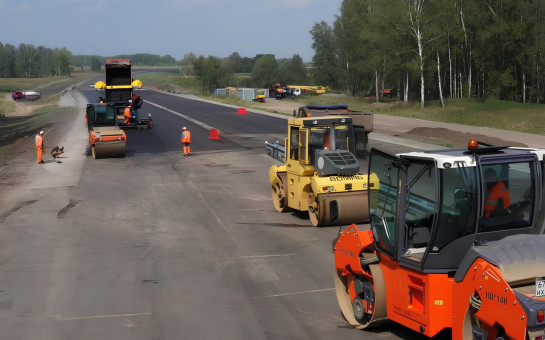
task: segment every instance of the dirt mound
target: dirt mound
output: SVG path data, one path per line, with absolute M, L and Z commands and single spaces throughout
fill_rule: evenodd
M 510 141 L 506 141 L 496 137 L 491 137 L 480 134 L 473 134 L 454 131 L 444 128 L 416 127 L 405 133 L 403 137 L 411 139 L 415 139 L 426 143 L 451 147 L 466 147 L 469 140 L 472 139 L 476 139 L 481 142 L 493 145 L 504 145 L 509 146 L 528 147 L 524 144 L 519 142 Z

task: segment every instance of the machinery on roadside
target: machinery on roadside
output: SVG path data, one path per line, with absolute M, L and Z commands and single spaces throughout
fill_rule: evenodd
M 142 82 L 138 80 L 133 80 L 132 73 L 132 63 L 130 59 L 107 59 L 105 65 L 105 82 L 101 81 L 96 82 L 93 87 L 98 90 L 103 90 L 105 93 L 105 98 L 101 98 L 101 102 L 112 104 L 115 109 L 117 125 L 126 128 L 136 128 L 138 129 L 149 128 L 153 125 L 153 121 L 150 112 L 147 118 L 139 118 L 139 110 L 143 103 L 142 98 L 134 93 L 134 89 L 138 89 L 142 87 Z M 123 111 L 129 106 L 131 109 L 131 117 L 127 123 Z
M 33 101 L 37 100 L 41 98 L 41 94 L 39 92 L 33 91 L 12 91 L 12 97 L 13 101 L 26 99 L 27 100 Z
M 301 117 L 299 118 L 310 117 L 339 116 L 339 115 L 351 117 L 353 126 L 355 141 L 355 154 L 357 158 L 366 158 L 367 154 L 368 137 L 369 133 L 373 131 L 373 114 L 369 112 L 353 111 L 349 109 L 347 105 L 310 105 L 306 106 L 303 106 L 293 113 L 294 117 Z
M 89 136 L 89 145 L 93 158 L 124 157 L 126 152 L 126 133 L 118 126 L 117 122 L 115 105 L 111 103 L 98 103 L 96 104 L 87 104 L 85 111 L 85 120 L 88 128 Z
M 431 338 L 443 330 L 451 330 L 453 339 L 543 339 L 545 335 L 545 237 L 543 227 L 544 150 L 483 145 L 472 139 L 467 148 L 391 155 L 372 148 L 368 171 L 377 175 L 375 198 L 369 200 L 369 213 L 371 217 L 371 230 L 361 230 L 354 224 L 342 232 L 334 242 L 335 270 L 334 278 L 337 298 L 343 316 L 354 328 L 363 329 L 382 324 L 388 319 Z
M 264 103 L 265 101 L 265 97 L 266 97 L 265 93 L 265 89 L 256 89 L 255 92 L 255 97 L 251 100 L 253 101 L 260 102 Z
M 273 165 L 269 171 L 269 177 L 272 188 L 272 200 L 277 211 L 284 212 L 289 210 L 308 211 L 312 225 L 317 226 L 369 221 L 369 216 L 367 206 L 369 197 L 373 201 L 378 188 L 376 175 L 367 176 L 359 172 L 360 165 L 353 153 L 355 147 L 351 117 L 330 116 L 314 118 L 288 118 L 288 134 L 283 145 L 267 143 L 271 155 L 281 155 L 278 160 L 285 161 L 283 165 Z M 336 214 L 332 216 L 330 211 L 334 201 Z
M 299 89 L 302 93 L 313 94 L 322 94 L 326 93 L 326 87 L 324 86 L 318 86 L 298 85 L 287 85 L 288 90 L 289 89 Z

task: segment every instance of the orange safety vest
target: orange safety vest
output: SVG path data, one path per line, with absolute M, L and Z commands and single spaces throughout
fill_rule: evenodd
M 330 134 L 328 134 L 324 136 L 324 149 L 328 150 L 332 150 L 331 149 Z
M 491 213 L 498 209 L 499 198 L 502 198 L 504 203 L 502 208 L 504 209 L 511 205 L 510 196 L 508 190 L 502 181 L 498 181 L 490 191 L 489 195 L 486 198 L 484 207 L 485 217 L 488 218 L 490 217 Z
M 38 134 L 35 139 L 37 149 L 38 148 L 43 148 L 43 140 L 42 136 Z
M 191 143 L 191 133 L 187 130 L 186 130 L 182 132 L 181 139 L 181 143 Z
M 124 117 L 129 118 L 131 117 L 131 111 L 129 107 L 126 107 L 124 111 Z

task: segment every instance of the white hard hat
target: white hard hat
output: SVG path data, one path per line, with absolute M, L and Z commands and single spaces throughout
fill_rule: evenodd
M 187 130 L 187 128 L 185 127 L 183 127 L 182 130 Z
M 40 135 L 43 135 L 44 133 L 43 129 L 42 131 L 39 132 Z

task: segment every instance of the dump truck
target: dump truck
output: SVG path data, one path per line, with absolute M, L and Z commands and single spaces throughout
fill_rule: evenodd
M 116 114 L 116 121 L 118 125 L 124 128 L 135 128 L 139 129 L 146 128 L 151 128 L 153 121 L 150 113 L 144 118 L 139 117 L 139 110 L 143 103 L 142 98 L 133 91 L 142 87 L 142 82 L 138 80 L 133 80 L 132 73 L 132 63 L 131 59 L 106 59 L 105 66 L 105 81 L 99 81 L 94 84 L 94 89 L 105 91 L 105 97 L 101 97 L 101 101 L 112 104 L 115 108 Z M 132 118 L 127 123 L 124 115 L 124 111 L 127 106 L 131 107 Z
M 126 133 L 117 125 L 116 110 L 114 103 L 96 103 L 94 104 L 87 104 L 85 111 L 85 121 L 88 127 L 89 145 L 93 158 L 124 157 L 126 152 Z
M 355 141 L 355 152 L 356 158 L 365 159 L 367 155 L 367 146 L 369 141 L 368 134 L 373 131 L 373 113 L 358 111 L 353 111 L 349 109 L 347 105 L 306 105 L 308 106 L 303 106 L 293 112 L 293 117 L 309 117 L 338 116 L 340 115 L 351 117 L 353 126 Z
M 357 329 L 366 329 L 392 321 L 431 338 L 442 331 L 451 332 L 452 339 L 543 339 L 545 335 L 545 238 L 543 227 L 544 150 L 484 145 L 472 139 L 467 148 L 405 153 L 394 155 L 375 149 L 371 150 L 369 168 L 377 177 L 375 200 L 369 200 L 370 230 L 353 225 L 344 230 L 333 242 L 335 265 L 334 280 L 338 303 L 345 320 Z M 500 198 L 495 188 L 502 188 Z
M 288 133 L 283 146 L 278 143 L 266 143 L 270 151 L 280 147 L 281 152 L 269 151 L 270 155 L 284 155 L 280 161 L 284 161 L 284 165 L 273 165 L 269 171 L 269 177 L 272 189 L 272 198 L 275 209 L 279 212 L 284 212 L 289 210 L 308 211 L 312 225 L 319 226 L 368 221 L 369 217 L 367 209 L 363 209 L 368 203 L 369 196 L 375 196 L 369 192 L 376 192 L 376 175 L 367 176 L 359 172 L 360 165 L 354 154 L 355 147 L 352 124 L 352 118 L 340 116 L 330 116 L 313 118 L 288 118 Z M 330 206 L 334 200 L 336 205 L 336 215 L 331 217 Z

